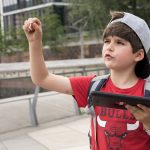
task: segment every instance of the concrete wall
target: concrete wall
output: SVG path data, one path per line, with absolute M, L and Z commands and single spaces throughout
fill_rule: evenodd
M 34 86 L 30 78 L 19 78 L 17 79 L 9 79 L 1 80 L 0 83 L 0 98 L 2 98 L 16 96 L 30 94 L 32 94 L 34 91 L 35 84 Z

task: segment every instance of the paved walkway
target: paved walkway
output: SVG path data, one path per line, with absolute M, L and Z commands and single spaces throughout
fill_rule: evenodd
M 4 104 L 0 105 L 0 150 L 89 150 L 89 141 L 87 136 L 89 127 L 89 120 L 90 122 L 89 116 L 83 114 L 79 116 L 75 114 L 73 98 L 70 96 L 63 94 L 56 95 L 39 98 L 37 106 L 37 111 L 39 123 L 39 127 L 32 127 L 30 121 L 29 116 L 28 101 L 23 101 Z

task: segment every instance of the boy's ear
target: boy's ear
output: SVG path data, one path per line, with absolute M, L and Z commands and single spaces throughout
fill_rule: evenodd
M 144 57 L 144 51 L 145 50 L 142 49 L 138 50 L 135 54 L 135 61 L 137 61 L 137 62 L 142 60 Z

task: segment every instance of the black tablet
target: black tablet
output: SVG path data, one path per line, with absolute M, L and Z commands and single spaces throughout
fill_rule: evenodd
M 130 96 L 128 95 L 116 94 L 104 92 L 93 91 L 91 94 L 91 98 L 92 102 L 91 100 L 93 106 L 101 106 L 113 108 L 122 109 L 126 109 L 125 106 L 125 104 L 134 105 L 132 106 L 137 106 L 137 104 L 140 104 L 150 107 L 150 98 L 146 97 Z

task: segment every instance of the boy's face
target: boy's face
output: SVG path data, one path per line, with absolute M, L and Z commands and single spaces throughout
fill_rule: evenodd
M 131 45 L 130 42 L 126 41 L 126 40 L 121 38 L 117 36 L 109 36 L 104 39 L 103 44 L 102 54 L 105 64 L 109 69 L 118 70 L 120 71 L 123 70 L 125 71 L 126 69 L 133 68 L 133 70 L 136 63 L 135 58 L 135 53 L 133 53 L 133 50 Z

